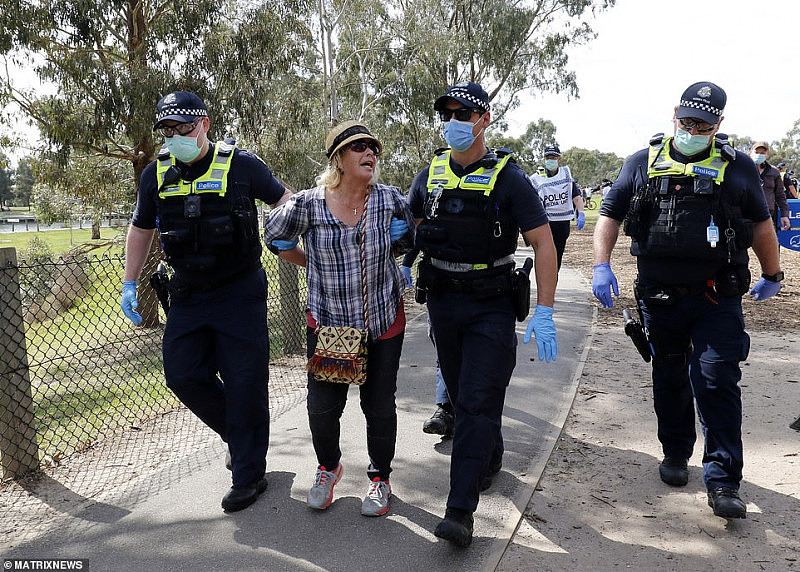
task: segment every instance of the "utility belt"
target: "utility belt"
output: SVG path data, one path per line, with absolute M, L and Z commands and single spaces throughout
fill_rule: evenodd
M 529 275 L 533 260 L 528 259 L 522 269 L 513 269 L 491 276 L 462 279 L 443 274 L 434 267 L 428 258 L 421 260 L 418 269 L 418 276 L 415 300 L 419 303 L 425 303 L 429 294 L 435 296 L 451 293 L 467 293 L 478 299 L 486 299 L 511 294 L 517 321 L 524 321 L 530 310 L 530 282 Z
M 432 257 L 431 256 L 430 261 L 431 266 L 438 269 L 453 272 L 466 272 L 474 270 L 474 266 L 469 263 L 450 262 Z M 494 268 L 514 263 L 514 255 L 512 254 L 495 260 L 486 266 L 488 268 Z
M 749 269 L 742 265 L 725 265 L 717 272 L 715 276 L 704 283 L 698 283 L 689 285 L 667 286 L 641 283 L 638 277 L 634 284 L 634 292 L 637 299 L 651 305 L 672 305 L 680 299 L 690 296 L 701 295 L 707 292 L 711 292 L 723 297 L 740 297 L 748 291 L 751 277 Z
M 468 279 L 458 279 L 439 275 L 433 277 L 429 280 L 425 282 L 425 288 L 428 293 L 435 295 L 446 293 L 468 293 L 473 295 L 478 298 L 487 298 L 508 293 L 511 291 L 511 287 L 510 272 L 492 277 Z
M 681 298 L 703 294 L 707 292 L 713 291 L 713 281 L 709 281 L 705 284 L 700 284 L 680 286 L 642 285 L 638 279 L 634 283 L 634 291 L 636 299 L 652 305 L 671 305 Z
M 170 300 L 181 299 L 186 299 L 193 293 L 202 293 L 212 291 L 241 279 L 246 276 L 262 268 L 260 260 L 256 260 L 230 275 L 215 281 L 200 280 L 196 281 L 192 280 L 187 280 L 178 273 L 177 273 L 169 280 L 168 285 Z

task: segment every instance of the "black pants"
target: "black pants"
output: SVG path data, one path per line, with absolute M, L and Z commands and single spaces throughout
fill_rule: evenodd
M 738 384 L 741 378 L 740 362 L 747 359 L 751 339 L 745 331 L 740 297 L 720 297 L 715 294 L 698 294 L 680 298 L 672 306 L 654 305 L 645 301 L 640 302 L 645 324 L 649 331 L 656 354 L 652 362 L 654 406 L 658 423 L 658 437 L 665 455 L 683 459 L 691 457 L 696 438 L 695 427 L 695 403 L 705 439 L 703 459 L 704 479 L 708 491 L 721 486 L 737 489 L 742 478 L 743 452 L 741 433 L 742 413 L 741 391 Z
M 507 294 L 481 299 L 465 292 L 442 292 L 428 295 L 427 303 L 440 366 L 455 413 L 455 426 L 451 457 L 450 488 L 447 507 L 474 512 L 478 504 L 480 479 L 490 466 L 501 461 L 503 453 L 503 442 L 501 428 L 506 389 L 516 364 L 516 349 L 515 316 L 511 296 Z
M 567 240 L 570 234 L 570 221 L 550 221 L 549 223 L 557 253 L 557 264 L 559 271 L 561 266 Z
M 404 333 L 388 339 L 368 342 L 367 379 L 359 388 L 361 408 L 366 419 L 367 449 L 370 462 L 367 472 L 369 480 L 377 476 L 386 481 L 391 473 L 391 463 L 395 454 L 397 430 L 397 419 L 395 398 L 399 365 Z M 334 470 L 341 458 L 340 439 L 340 420 L 346 404 L 349 384 L 316 381 L 309 373 L 307 404 L 310 430 L 318 464 L 330 471 Z M 307 328 L 307 338 L 308 358 L 313 354 L 317 341 L 313 328 Z
M 232 461 L 233 485 L 237 487 L 249 486 L 264 475 L 269 436 L 268 380 L 269 342 L 267 320 L 267 282 L 264 270 L 260 269 L 236 281 L 207 292 L 190 293 L 185 297 L 172 300 L 163 339 L 164 367 L 167 385 L 188 408 L 228 443 Z

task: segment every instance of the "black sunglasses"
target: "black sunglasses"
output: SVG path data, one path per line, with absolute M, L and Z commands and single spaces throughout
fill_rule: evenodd
M 376 156 L 380 155 L 380 149 L 374 141 L 363 139 L 352 142 L 347 147 L 357 153 L 365 152 L 368 147 Z
M 709 133 L 716 128 L 716 124 L 709 124 L 705 122 L 698 121 L 692 118 L 682 118 L 678 120 L 682 128 L 688 131 L 696 128 L 699 134 L 704 134 Z
M 444 109 L 439 111 L 440 120 L 447 123 L 454 115 L 457 121 L 469 121 L 473 113 L 484 113 L 481 109 L 473 107 L 463 107 L 465 108 L 453 109 Z
M 159 129 L 163 136 L 168 137 L 173 137 L 176 133 L 182 136 L 186 135 L 192 132 L 195 128 L 199 120 L 200 119 L 195 120 L 190 122 L 182 123 L 172 126 L 166 126 Z

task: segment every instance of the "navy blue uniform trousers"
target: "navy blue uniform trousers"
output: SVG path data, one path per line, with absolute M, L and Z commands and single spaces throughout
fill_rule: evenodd
M 503 451 L 501 424 L 506 390 L 516 363 L 516 349 L 515 316 L 510 294 L 480 299 L 469 293 L 444 291 L 436 294 L 428 293 L 427 302 L 439 363 L 455 413 L 455 426 L 451 457 L 450 488 L 447 507 L 474 512 L 478 505 L 480 481 L 491 465 L 501 462 Z
M 682 459 L 691 457 L 696 438 L 694 401 L 705 438 L 703 461 L 705 483 L 708 490 L 723 486 L 738 490 L 742 478 L 743 450 L 741 435 L 742 409 L 740 388 L 741 370 L 739 364 L 749 354 L 750 338 L 745 331 L 740 297 L 720 297 L 711 292 L 678 298 L 672 305 L 655 305 L 644 300 L 639 303 L 655 350 L 653 365 L 653 384 L 654 406 L 658 423 L 658 435 L 664 455 Z
M 233 487 L 247 487 L 262 478 L 265 472 L 269 433 L 268 383 L 269 345 L 267 322 L 267 278 L 262 268 L 232 282 L 207 292 L 191 292 L 185 297 L 172 300 L 163 338 L 164 369 L 167 385 L 188 408 L 227 442 L 231 455 Z

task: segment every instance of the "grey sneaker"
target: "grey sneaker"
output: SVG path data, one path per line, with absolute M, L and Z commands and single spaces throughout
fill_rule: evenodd
M 389 511 L 389 499 L 391 495 L 391 486 L 388 480 L 381 480 L 380 477 L 374 477 L 369 486 L 368 492 L 362 504 L 361 514 L 365 516 L 379 516 L 385 514 Z
M 314 483 L 307 496 L 307 505 L 312 508 L 320 510 L 326 509 L 332 503 L 334 485 L 340 480 L 343 470 L 342 464 L 340 462 L 334 471 L 327 471 L 324 466 L 319 466 L 317 470 Z

